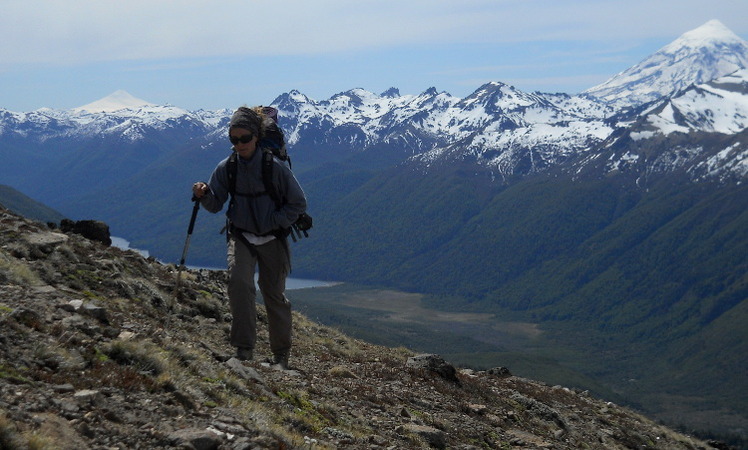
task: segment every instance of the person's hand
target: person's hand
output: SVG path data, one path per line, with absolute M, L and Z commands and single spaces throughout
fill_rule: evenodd
M 199 199 L 203 197 L 208 191 L 209 189 L 207 184 L 203 182 L 197 182 L 195 183 L 194 183 L 192 188 L 193 192 L 195 198 Z

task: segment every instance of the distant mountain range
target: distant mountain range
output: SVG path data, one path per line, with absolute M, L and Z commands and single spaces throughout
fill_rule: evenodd
M 468 160 L 491 171 L 500 180 L 557 167 L 584 156 L 595 158 L 602 143 L 636 127 L 633 135 L 638 142 L 673 132 L 735 134 L 744 128 L 746 103 L 746 72 L 738 69 L 748 67 L 748 44 L 715 20 L 697 29 L 692 30 L 632 68 L 579 95 L 527 93 L 500 82 L 488 83 L 463 100 L 431 88 L 419 95 L 402 95 L 394 88 L 379 95 L 360 89 L 349 90 L 324 101 L 313 101 L 296 90 L 280 96 L 272 103 L 278 107 L 294 156 L 305 165 L 315 165 L 361 155 L 368 162 L 379 159 L 382 165 L 396 164 L 410 158 L 426 168 L 457 160 Z M 225 126 L 231 111 L 189 111 L 171 106 L 157 106 L 119 91 L 106 98 L 72 110 L 43 109 L 23 114 L 0 109 L 0 151 L 7 162 L 1 174 L 6 182 L 63 210 L 69 200 L 54 198 L 59 186 L 44 188 L 57 177 L 44 173 L 47 167 L 71 160 L 91 160 L 92 167 L 81 166 L 65 168 L 67 173 L 98 171 L 105 161 L 139 159 L 139 164 L 130 171 L 121 166 L 96 182 L 99 189 L 136 173 L 149 163 L 197 144 L 202 148 L 224 148 Z M 697 170 L 699 180 L 719 172 L 720 177 L 742 178 L 743 149 L 732 147 L 729 154 L 710 161 L 711 171 Z M 29 178 L 24 165 L 33 166 L 45 183 Z M 106 148 L 116 148 L 125 155 L 112 155 Z M 72 198 L 85 193 L 72 191 Z M 375 155 L 385 149 L 386 157 Z
M 8 186 L 4 185 L 0 185 L 0 205 L 15 213 L 40 222 L 60 223 L 66 216 L 36 201 Z
M 295 90 L 273 100 L 288 138 L 294 169 L 308 194 L 315 225 L 310 238 L 294 245 L 294 275 L 382 285 L 430 294 L 433 308 L 485 311 L 538 324 L 559 347 L 552 354 L 665 418 L 667 409 L 676 408 L 683 423 L 693 427 L 706 411 L 715 419 L 706 426 L 726 432 L 748 428 L 748 386 L 741 375 L 748 372 L 748 346 L 743 326 L 748 296 L 748 187 L 748 44 L 715 20 L 685 34 L 632 68 L 579 95 L 527 93 L 500 82 L 487 83 L 463 99 L 431 88 L 418 95 L 402 95 L 395 87 L 379 95 L 357 88 L 318 102 Z M 42 110 L 20 113 L 0 109 L 0 181 L 74 219 L 96 218 L 108 222 L 111 231 L 166 262 L 178 260 L 189 217 L 191 182 L 205 178 L 229 150 L 225 129 L 232 110 L 198 111 L 155 105 L 119 92 L 75 110 Z M 202 211 L 188 258 L 191 265 L 224 266 L 222 217 Z M 621 381 L 622 377 L 640 380 L 636 385 Z

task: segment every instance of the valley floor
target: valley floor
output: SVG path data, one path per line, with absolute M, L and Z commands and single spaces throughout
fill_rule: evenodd
M 419 351 L 439 354 L 457 366 L 481 369 L 502 366 L 521 376 L 541 380 L 548 383 L 589 390 L 599 397 L 638 408 L 670 425 L 709 436 L 732 437 L 741 440 L 739 429 L 748 429 L 748 418 L 718 407 L 705 398 L 672 395 L 636 385 L 640 380 L 617 378 L 611 384 L 610 377 L 600 377 L 601 357 L 592 357 L 582 346 L 576 347 L 562 344 L 555 337 L 564 330 L 546 330 L 542 324 L 522 321 L 503 320 L 495 314 L 485 313 L 443 311 L 427 307 L 429 296 L 387 289 L 344 284 L 329 287 L 297 290 L 289 294 L 296 308 L 309 317 L 321 323 L 338 328 L 350 335 L 377 344 L 394 347 L 403 346 Z

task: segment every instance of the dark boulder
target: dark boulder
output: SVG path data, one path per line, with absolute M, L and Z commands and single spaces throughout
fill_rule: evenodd
M 421 354 L 408 358 L 406 365 L 408 368 L 427 371 L 435 374 L 446 380 L 460 384 L 455 367 L 445 361 L 444 359 L 437 355 L 433 354 Z
M 100 242 L 108 246 L 112 244 L 109 227 L 107 224 L 101 221 L 91 220 L 87 220 L 73 221 L 69 219 L 63 219 L 60 224 L 60 231 L 67 233 L 75 233 L 83 236 L 90 240 Z

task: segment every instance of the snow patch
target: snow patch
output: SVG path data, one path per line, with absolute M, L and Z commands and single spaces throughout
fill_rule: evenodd
M 657 133 L 653 131 L 640 131 L 638 132 L 634 132 L 630 133 L 630 138 L 635 141 L 646 140 L 644 139 L 649 139 L 655 136 Z

